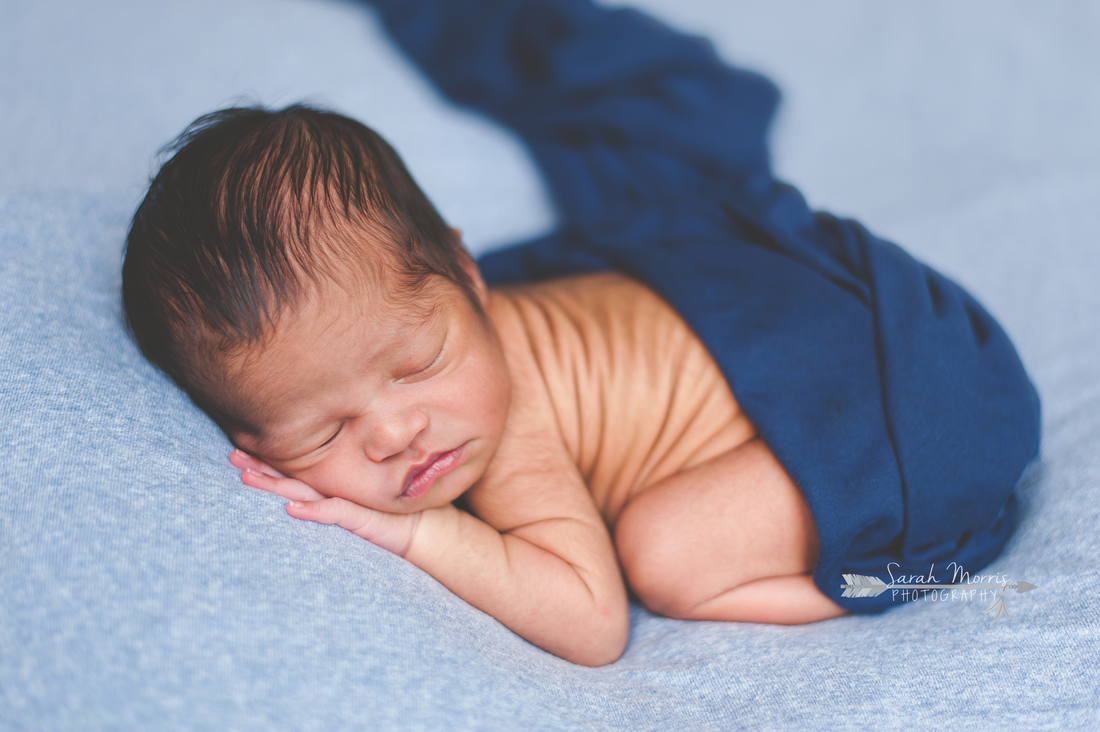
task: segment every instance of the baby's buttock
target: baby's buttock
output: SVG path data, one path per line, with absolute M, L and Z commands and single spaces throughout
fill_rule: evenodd
M 726 380 L 705 346 L 671 306 L 642 284 L 618 273 L 599 273 L 510 289 L 510 300 L 515 304 L 550 394 L 565 441 L 604 519 L 612 529 L 626 504 L 661 479 L 726 453 L 756 436 L 756 429 L 740 408 Z

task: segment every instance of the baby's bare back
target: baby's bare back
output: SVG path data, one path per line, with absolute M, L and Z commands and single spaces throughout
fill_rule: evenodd
M 753 438 L 757 431 L 743 412 L 708 350 L 686 323 L 664 300 L 635 280 L 618 273 L 599 273 L 495 291 L 496 309 L 506 307 L 519 317 L 495 318 L 502 339 L 520 339 L 528 342 L 546 389 L 563 438 L 605 521 L 612 530 L 624 506 L 645 488 L 669 476 L 709 460 Z
M 472 509 L 498 528 L 533 525 L 540 511 L 552 516 L 558 504 L 575 504 L 584 488 L 612 535 L 618 560 L 634 592 L 652 611 L 678 618 L 802 624 L 844 613 L 814 586 L 811 575 L 818 553 L 817 530 L 805 498 L 740 408 L 726 380 L 702 342 L 672 308 L 648 288 L 621 274 L 603 273 L 493 291 L 490 310 L 512 370 L 516 407 L 510 440 L 506 435 L 482 484 L 469 493 Z M 534 486 L 562 484 L 546 497 L 536 496 Z M 577 505 L 568 511 L 581 517 L 583 510 Z

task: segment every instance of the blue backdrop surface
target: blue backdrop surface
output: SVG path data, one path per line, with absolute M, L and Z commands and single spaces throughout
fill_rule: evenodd
M 226 459 L 230 446 L 216 428 L 141 357 L 122 331 L 118 293 L 122 242 L 157 149 L 197 115 L 242 97 L 273 105 L 308 99 L 355 115 L 391 139 L 442 211 L 480 251 L 547 233 L 562 222 L 527 150 L 506 128 L 446 103 L 389 40 L 373 11 L 356 3 L 295 0 L 97 4 L 76 2 L 0 3 L 0 557 L 0 729 L 776 729 L 843 729 L 971 726 L 1016 729 L 1090 729 L 1100 724 L 1097 625 L 1093 592 L 1100 575 L 1100 293 L 1100 96 L 1092 89 L 1100 69 L 1100 11 L 1087 3 L 937 2 L 894 8 L 868 1 L 743 3 L 649 0 L 644 9 L 686 31 L 708 35 L 726 61 L 764 72 L 784 92 L 770 144 L 777 175 L 798 185 L 813 208 L 853 216 L 968 288 L 1010 334 L 1043 402 L 1043 447 L 1017 488 L 1018 516 L 1004 551 L 986 570 L 1040 586 L 1006 599 L 1013 619 L 990 624 L 992 598 L 930 597 L 878 616 L 842 618 L 802 627 L 672 621 L 632 608 L 631 643 L 620 662 L 598 670 L 572 666 L 526 643 L 410 565 L 341 531 L 291 520 L 278 499 L 246 488 Z

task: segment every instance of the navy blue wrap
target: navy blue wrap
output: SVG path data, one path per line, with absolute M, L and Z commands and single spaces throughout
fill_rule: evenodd
M 485 256 L 479 263 L 490 285 L 538 280 L 595 270 L 619 269 L 649 286 L 673 305 L 708 346 L 742 407 L 803 492 L 816 520 L 821 546 L 813 581 L 826 595 L 854 613 L 876 613 L 902 600 L 889 591 L 876 598 L 841 598 L 842 573 L 887 575 L 926 574 L 934 562 L 938 581 L 950 581 L 949 561 L 974 574 L 998 555 L 1013 527 L 1016 509 L 1013 486 L 1038 450 L 1040 402 L 1009 339 L 992 317 L 961 287 L 852 221 L 812 212 L 798 191 L 772 177 L 766 143 L 779 92 L 767 79 L 723 65 L 707 41 L 679 34 L 635 11 L 601 9 L 584 0 L 399 0 L 375 3 L 394 38 L 448 96 L 512 127 L 531 148 L 556 202 L 562 227 L 552 236 Z

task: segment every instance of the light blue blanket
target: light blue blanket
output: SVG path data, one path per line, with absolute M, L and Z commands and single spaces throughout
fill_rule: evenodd
M 221 432 L 141 357 L 122 331 L 118 295 L 122 241 L 156 149 L 196 116 L 243 96 L 274 105 L 307 98 L 361 118 L 392 140 L 443 214 L 482 250 L 544 232 L 554 217 L 521 146 L 497 127 L 444 104 L 390 46 L 367 10 L 351 3 L 242 0 L 97 4 L 0 2 L 0 528 L 0 729 L 822 729 L 909 728 L 1088 729 L 1100 726 L 1100 646 L 1095 596 L 1100 574 L 1100 310 L 1100 47 L 1100 11 L 1085 3 L 941 2 L 894 8 L 862 0 L 825 5 L 787 0 L 766 5 L 649 0 L 645 8 L 688 31 L 707 33 L 731 62 L 765 71 L 786 93 L 774 143 L 778 173 L 799 185 L 814 206 L 857 217 L 967 286 L 1006 327 L 1044 399 L 1043 452 L 1019 485 L 1019 522 L 1002 555 L 984 571 L 1039 585 L 1025 595 L 1006 593 L 1010 616 L 991 624 L 993 593 L 967 600 L 930 596 L 881 616 L 844 618 L 798 627 L 671 621 L 633 608 L 631 643 L 621 661 L 599 670 L 573 666 L 526 643 L 412 566 L 338 529 L 293 521 L 276 498 L 241 485 Z

